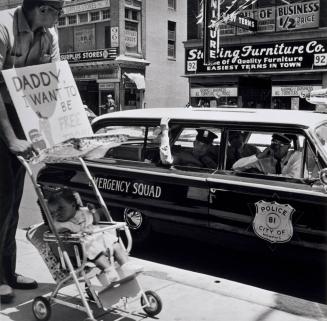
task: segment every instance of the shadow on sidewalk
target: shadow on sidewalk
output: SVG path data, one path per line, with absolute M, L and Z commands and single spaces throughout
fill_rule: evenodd
M 33 321 L 37 320 L 34 315 L 32 310 L 32 306 L 34 298 L 39 296 L 43 296 L 47 297 L 53 291 L 55 284 L 53 283 L 39 283 L 39 288 L 32 290 L 15 290 L 15 296 L 14 301 L 10 304 L 4 304 L 0 306 L 0 320 L 5 321 L 9 320 L 16 321 Z M 99 309 L 95 304 L 88 302 L 96 320 L 109 321 L 113 321 L 121 317 L 125 321 L 131 321 L 147 319 L 147 315 L 143 313 L 136 313 L 131 316 L 119 311 Z M 87 314 L 85 312 L 58 304 L 51 305 L 51 313 L 50 320 L 56 321 L 67 320 L 74 321 L 87 320 Z M 67 298 L 67 302 L 78 305 L 82 305 L 81 300 L 77 297 L 60 297 L 63 298 Z

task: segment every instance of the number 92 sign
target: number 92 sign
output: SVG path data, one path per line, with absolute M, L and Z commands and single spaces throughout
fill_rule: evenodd
M 326 66 L 327 64 L 327 54 L 315 54 L 314 57 L 314 66 Z

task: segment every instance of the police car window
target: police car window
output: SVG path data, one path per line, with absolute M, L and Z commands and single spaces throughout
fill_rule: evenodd
M 212 169 L 217 168 L 218 162 L 220 140 L 221 138 L 221 130 L 216 128 L 207 128 L 202 127 L 192 128 L 183 128 L 174 142 L 171 148 L 174 162 L 174 165 L 189 167 Z
M 96 133 L 105 133 L 111 135 L 115 139 L 115 143 L 110 146 L 106 152 L 104 158 L 117 159 L 137 161 L 145 161 L 145 157 L 147 153 L 148 149 L 159 148 L 158 136 L 158 132 L 157 127 L 135 126 L 108 126 L 101 129 Z M 144 138 L 147 137 L 147 140 Z
M 305 143 L 305 138 L 303 135 L 278 132 L 250 132 L 246 135 L 247 139 L 242 143 L 236 139 L 233 141 L 229 138 L 226 157 L 226 169 L 231 169 L 238 172 L 262 174 L 266 176 L 274 175 L 275 176 L 297 179 L 305 178 L 309 175 L 307 166 L 308 162 L 304 160 L 304 152 L 303 148 Z M 237 150 L 232 145 L 238 145 Z M 315 166 L 311 164 L 311 169 Z

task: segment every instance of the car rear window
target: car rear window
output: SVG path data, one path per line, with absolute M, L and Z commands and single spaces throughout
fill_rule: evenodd
M 105 154 L 104 158 L 118 159 L 147 162 L 156 162 L 159 160 L 160 128 L 159 126 L 107 126 L 97 131 L 96 134 L 105 133 L 107 134 L 124 138 L 121 143 L 108 149 Z

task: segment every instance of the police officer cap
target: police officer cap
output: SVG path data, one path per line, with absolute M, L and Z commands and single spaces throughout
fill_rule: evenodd
M 218 137 L 217 135 L 210 131 L 205 129 L 197 129 L 198 135 L 197 133 L 196 140 L 206 144 L 212 144 L 213 140 Z
M 291 144 L 292 139 L 289 135 L 285 134 L 276 134 L 276 133 L 272 135 L 272 141 L 277 141 L 283 144 L 287 145 Z

